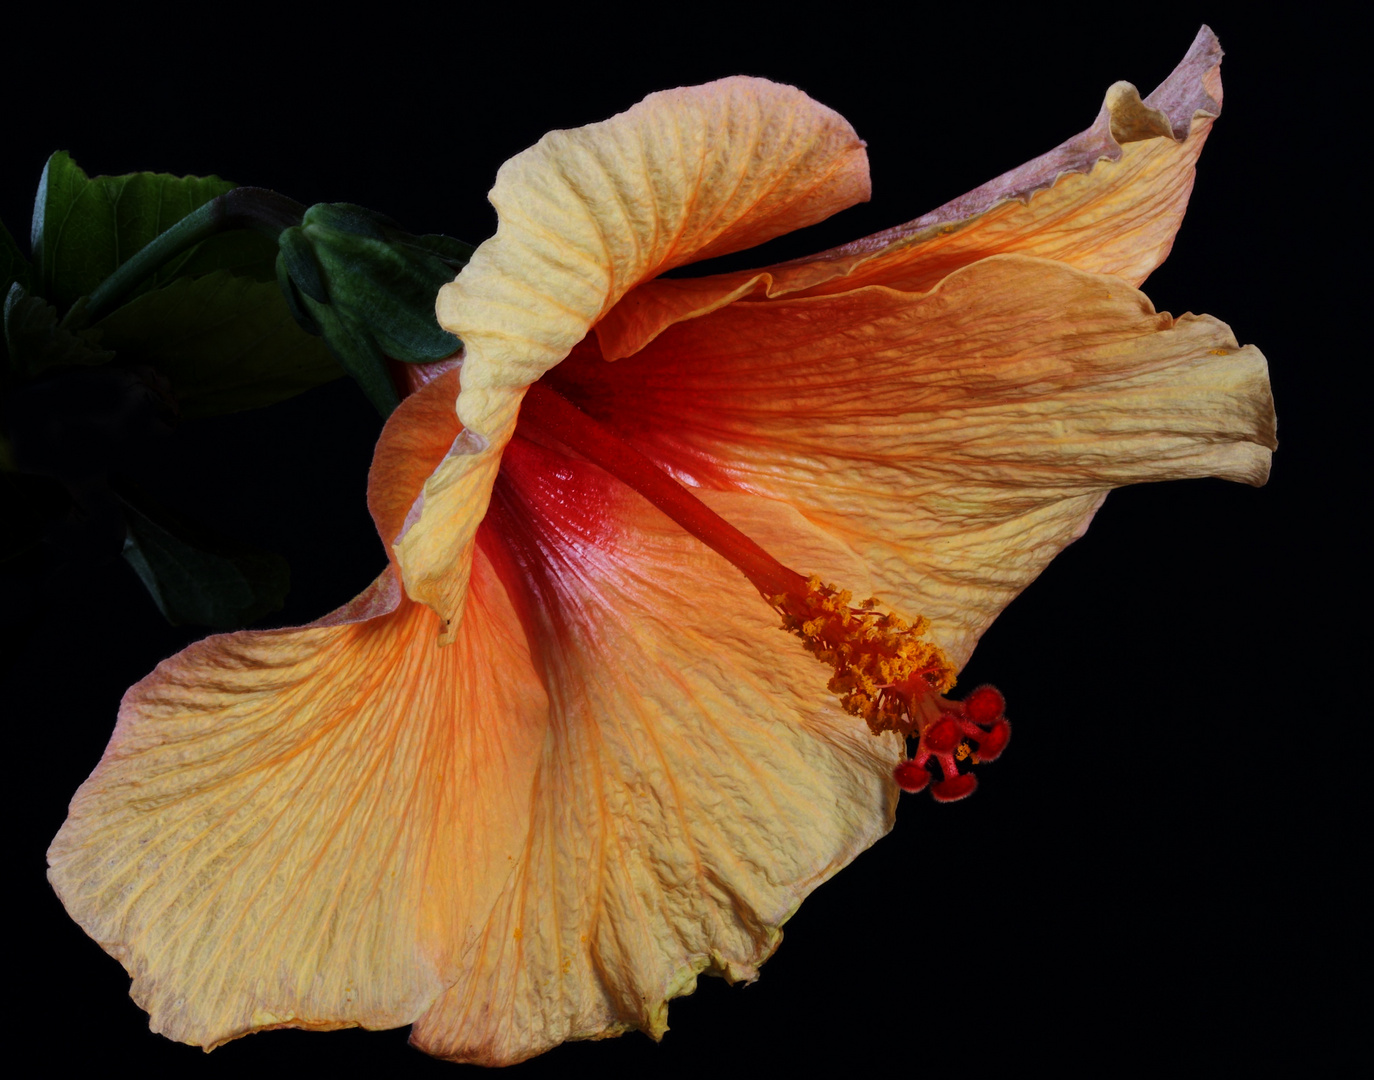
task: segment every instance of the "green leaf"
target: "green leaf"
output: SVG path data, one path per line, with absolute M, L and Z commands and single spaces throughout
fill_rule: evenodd
M 453 276 L 441 260 L 380 241 L 340 234 L 317 246 L 328 278 L 329 298 L 343 318 L 368 331 L 384 354 L 409 363 L 431 362 L 452 355 L 462 346 L 458 338 L 438 325 L 434 311 L 437 293 Z
M 334 308 L 327 305 L 315 305 L 311 313 L 320 328 L 321 336 L 342 367 L 358 384 L 383 418 L 390 416 L 400 403 L 400 398 L 390 378 L 385 358 L 371 334 L 350 321 L 339 317 Z
M 475 246 L 442 234 L 428 234 L 412 238 L 411 245 L 438 258 L 445 263 L 454 275 L 463 268 L 476 250 Z
M 225 270 L 263 282 L 275 280 L 275 260 L 278 246 L 272 239 L 262 233 L 245 229 L 237 229 L 221 233 L 202 242 L 179 259 L 170 261 L 158 275 L 157 282 L 164 282 L 175 277 L 198 277 L 219 270 Z
M 455 276 L 451 260 L 460 258 L 465 263 L 472 249 L 443 237 L 412 237 L 381 215 L 347 203 L 317 204 L 306 210 L 301 227 L 282 233 L 280 243 L 291 279 L 308 298 L 331 305 L 356 334 L 370 337 L 382 354 L 407 363 L 431 362 L 454 354 L 461 346 L 459 339 L 438 325 L 434 311 L 436 294 Z M 294 246 L 313 251 L 313 264 L 322 281 L 310 282 L 297 266 L 306 263 L 305 257 L 289 258 Z
M 329 296 L 312 245 L 301 227 L 295 226 L 283 230 L 278 239 L 278 262 L 284 269 L 286 277 L 294 283 L 299 290 L 316 303 L 329 304 Z
M 74 333 L 60 324 L 55 309 L 40 297 L 27 295 L 23 286 L 17 281 L 10 286 L 4 302 L 4 340 L 9 359 L 10 370 L 18 379 L 31 379 L 47 369 L 64 366 L 94 366 L 106 363 L 114 358 L 114 352 L 100 348 L 101 333 L 96 330 L 83 330 Z
M 239 629 L 282 607 L 289 588 L 289 566 L 281 556 L 212 536 L 163 507 L 129 482 L 112 482 L 112 487 L 124 505 L 127 530 L 123 556 L 138 574 L 165 618 L 174 625 L 201 625 L 221 630 Z
M 221 270 L 196 279 L 182 279 L 133 300 L 98 322 L 102 344 L 117 350 L 121 363 L 146 363 L 168 377 L 184 417 L 216 415 L 264 406 L 293 396 L 344 374 L 324 343 L 298 328 L 275 281 L 264 283 Z
M 193 210 L 236 186 L 217 177 L 174 177 L 166 174 L 136 173 L 113 177 L 88 177 L 63 150 L 51 156 L 41 179 L 35 206 L 31 245 L 37 273 L 38 291 L 63 312 L 80 296 L 88 294 L 123 262 Z M 220 269 L 235 269 L 265 281 L 273 271 L 271 244 L 225 236 L 211 238 L 161 269 L 144 288 L 154 288 L 192 267 L 197 274 Z

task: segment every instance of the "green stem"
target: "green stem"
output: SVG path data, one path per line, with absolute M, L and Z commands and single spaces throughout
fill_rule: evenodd
M 95 322 L 119 305 L 126 295 L 173 258 L 220 231 L 251 228 L 275 240 L 285 228 L 300 224 L 305 210 L 302 205 L 269 189 L 240 186 L 209 201 L 166 230 L 124 262 L 89 295 L 84 315 L 91 322 Z

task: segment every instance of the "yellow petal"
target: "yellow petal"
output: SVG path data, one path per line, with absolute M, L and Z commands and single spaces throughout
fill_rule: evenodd
M 1183 216 L 1194 181 L 1195 164 L 1221 106 L 1220 45 L 1205 26 L 1176 70 L 1143 102 L 1133 85 L 1120 81 L 1110 88 L 1093 126 L 1053 150 L 914 221 L 814 257 L 762 270 L 694 279 L 661 279 L 638 286 L 596 326 L 607 360 L 631 355 L 672 323 L 701 316 L 744 297 L 832 293 L 875 283 L 920 292 L 960 267 L 992 254 L 1016 252 L 1051 258 L 1085 270 L 1115 275 L 1137 286 L 1166 258 Z M 1017 99 L 1006 118 L 978 118 L 985 123 L 1017 123 L 1024 103 Z
M 466 351 L 459 414 L 463 424 L 487 436 L 502 428 L 519 400 L 510 397 L 560 361 L 606 311 L 639 282 L 686 263 L 750 247 L 817 221 L 868 197 L 870 181 L 862 142 L 842 117 L 793 88 L 738 76 L 702 86 L 656 93 L 613 119 L 568 131 L 555 131 L 502 166 L 490 198 L 500 217 L 496 236 L 481 245 L 456 281 L 442 289 L 436 308 L 440 323 L 463 339 Z
M 409 592 L 452 620 L 461 612 L 467 553 L 482 518 L 501 449 L 511 435 L 522 391 L 561 359 L 633 285 L 686 262 L 745 248 L 822 219 L 868 196 L 869 186 L 864 146 L 845 119 L 792 88 L 750 78 L 732 78 L 702 86 L 658 93 L 606 122 L 551 134 L 502 166 L 490 197 L 500 216 L 497 234 L 480 247 L 457 280 L 440 291 L 438 321 L 464 340 L 463 388 L 457 408 L 468 434 L 425 487 L 423 510 L 395 551 Z
M 896 792 L 890 773 L 900 751 L 895 738 L 873 739 L 861 722 L 840 712 L 825 687 L 828 672 L 776 626 L 776 618 L 739 572 L 604 472 L 516 437 L 508 449 L 487 526 L 505 542 L 512 565 L 502 578 L 527 596 L 526 619 L 550 697 L 549 735 L 535 786 L 529 839 L 516 870 L 452 989 L 417 1024 L 411 1038 L 430 1054 L 493 1065 L 522 1060 L 566 1039 L 599 1037 L 638 1027 L 658 1038 L 666 1028 L 666 1000 L 691 990 L 703 970 L 750 981 L 781 939 L 779 928 L 806 895 L 890 828 Z M 712 504 L 786 557 L 860 576 L 854 559 L 793 512 L 725 492 Z
M 474 927 L 482 926 L 526 840 L 531 785 L 546 732 L 547 705 L 516 614 L 485 555 L 474 560 L 470 621 L 448 650 L 437 649 L 434 613 L 401 597 L 390 568 L 359 600 L 310 628 L 213 636 L 165 662 L 127 693 L 106 755 L 72 801 L 69 817 L 49 850 L 51 882 L 74 919 L 131 972 L 133 998 L 150 1013 L 153 1030 L 208 1047 L 266 1027 L 394 1026 L 414 1020 L 452 983 Z M 424 411 L 407 401 L 388 424 L 389 435 Z
M 708 487 L 749 491 L 792 506 L 847 545 L 871 569 L 879 598 L 932 619 L 936 638 L 960 666 L 990 621 L 1085 525 L 1109 488 L 1142 481 L 1213 475 L 1255 484 L 1266 477 L 1275 424 L 1264 359 L 1254 347 L 1240 348 L 1226 325 L 1205 316 L 1157 314 L 1145 296 L 1115 277 L 1085 273 L 1047 260 L 1011 255 L 981 260 L 920 295 L 873 287 L 839 295 L 740 303 L 671 328 L 636 356 L 609 365 L 589 343 L 549 377 L 560 390 L 681 478 Z

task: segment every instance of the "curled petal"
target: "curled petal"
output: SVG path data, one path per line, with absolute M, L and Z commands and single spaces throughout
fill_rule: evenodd
M 631 356 L 672 323 L 702 316 L 742 298 L 831 293 L 874 284 L 922 292 L 956 269 L 993 254 L 1016 252 L 1050 258 L 1085 270 L 1117 276 L 1137 286 L 1166 258 L 1183 216 L 1194 181 L 1195 164 L 1221 106 L 1220 46 L 1210 29 L 1203 27 L 1176 70 L 1143 102 L 1134 86 L 1120 81 L 1110 88 L 1093 126 L 1058 147 L 914 221 L 810 258 L 760 270 L 686 280 L 660 279 L 638 286 L 596 326 L 605 358 Z
M 868 168 L 863 145 L 847 121 L 794 88 L 738 76 L 702 86 L 657 93 L 611 120 L 567 131 L 555 131 L 502 166 L 490 198 L 500 217 L 496 236 L 480 246 L 456 281 L 442 289 L 436 310 L 441 324 L 464 339 L 466 351 L 459 415 L 465 425 L 490 436 L 513 418 L 513 394 L 559 362 L 605 312 L 636 284 L 685 263 L 750 247 L 817 221 L 869 196 Z
M 442 617 L 436 628 L 441 644 L 452 642 L 467 595 L 477 529 L 486 513 L 491 483 L 499 466 L 499 451 L 484 453 L 490 444 L 462 428 L 455 417 L 453 404 L 459 393 L 459 364 L 421 383 L 426 374 L 409 364 L 407 373 L 423 389 L 403 399 L 379 442 L 369 474 L 368 502 L 375 524 L 407 595 L 426 603 Z M 437 505 L 448 515 L 447 529 L 413 529 L 428 505 Z M 462 466 L 445 472 L 439 467 L 448 461 Z
M 402 401 L 387 424 L 377 446 L 369 473 L 367 495 L 369 511 L 389 556 L 394 557 L 392 546 L 406 531 L 425 482 L 464 432 L 453 413 L 453 403 L 459 391 L 459 369 L 452 368 L 423 384 Z M 417 365 L 406 365 L 413 370 L 423 370 Z
M 501 449 L 512 433 L 523 389 L 559 361 L 633 285 L 686 262 L 746 248 L 818 220 L 869 196 L 868 168 L 862 142 L 843 118 L 794 89 L 757 79 L 732 78 L 702 86 L 658 93 L 606 122 L 551 134 L 502 166 L 490 197 L 499 214 L 498 233 L 479 248 L 456 281 L 442 289 L 436 310 L 441 324 L 464 340 L 463 388 L 457 407 L 466 435 L 426 485 L 418 520 L 405 534 L 395 551 L 409 595 L 432 605 L 450 624 L 461 614 L 467 554 L 486 507 Z M 436 535 L 434 521 L 445 522 L 444 534 Z
M 705 487 L 743 490 L 793 506 L 849 547 L 870 569 L 879 599 L 931 618 L 938 641 L 960 666 L 985 627 L 1084 528 L 1109 488 L 1140 481 L 1215 475 L 1257 485 L 1266 477 L 1275 423 L 1264 360 L 1254 347 L 1239 348 L 1226 325 L 1206 316 L 1157 314 L 1145 296 L 1115 277 L 1085 273 L 1047 260 L 1012 255 L 988 258 L 952 274 L 935 290 L 915 295 L 877 286 L 831 296 L 737 303 L 704 318 L 676 325 L 633 358 L 607 365 L 589 343 L 550 376 L 561 391 L 681 478 Z
M 1094 125 L 1057 148 L 910 223 L 837 250 L 828 256 L 846 266 L 847 283 L 829 282 L 824 291 L 878 282 L 910 290 L 927 288 L 952 270 L 988 255 L 1015 252 L 1049 258 L 1088 271 L 1116 276 L 1137 286 L 1168 256 L 1191 194 L 1197 161 L 1221 105 L 1221 47 L 1209 28 L 1203 26 L 1183 60 L 1165 82 L 1143 101 L 1133 84 L 1119 81 L 1109 88 Z

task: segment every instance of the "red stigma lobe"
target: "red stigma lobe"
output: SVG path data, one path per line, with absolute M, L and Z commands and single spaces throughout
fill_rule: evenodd
M 975 765 L 993 761 L 1005 750 L 1010 738 L 1010 726 L 1004 715 L 1005 699 L 996 688 L 986 684 L 975 689 L 962 702 L 939 699 L 935 708 L 924 712 L 918 733 L 915 753 L 894 768 L 894 778 L 903 791 L 918 792 L 928 788 L 937 802 L 952 802 L 965 798 L 976 790 L 977 778 L 970 773 L 960 773 L 958 762 L 966 760 Z M 933 758 L 944 777 L 933 784 L 929 766 Z

